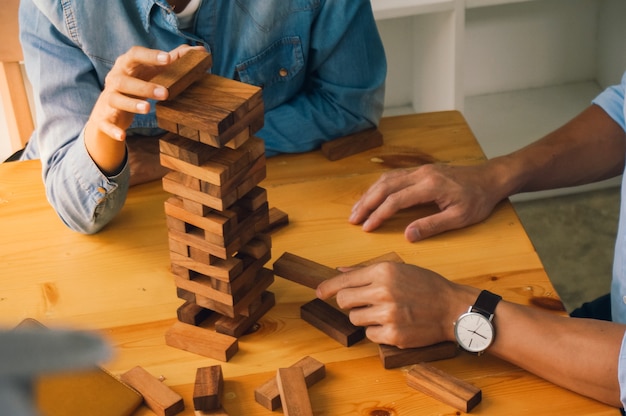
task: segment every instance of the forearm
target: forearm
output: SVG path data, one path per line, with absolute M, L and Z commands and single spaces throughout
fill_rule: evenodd
M 487 165 L 492 179 L 496 185 L 496 191 L 506 197 L 519 193 L 573 186 L 589 183 L 613 177 L 622 173 L 624 166 L 624 157 L 626 150 L 626 136 L 624 130 L 599 107 L 592 105 L 571 121 L 543 138 L 511 154 L 490 160 Z
M 581 319 L 558 316 L 532 308 L 501 301 L 496 310 L 494 322 L 497 331 L 495 341 L 489 352 L 558 385 L 616 407 L 621 407 L 618 374 L 619 355 L 625 328 L 621 325 L 604 321 Z

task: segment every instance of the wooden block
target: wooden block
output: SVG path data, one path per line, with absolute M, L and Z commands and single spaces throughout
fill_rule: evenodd
M 247 186 L 248 191 L 252 189 L 260 183 L 266 176 L 266 159 L 264 155 L 261 155 L 248 166 L 220 185 L 215 185 L 205 181 L 200 181 L 201 191 L 206 193 L 215 197 L 221 197 L 236 192 L 238 193 L 239 189 Z
M 215 311 L 232 318 L 241 315 L 249 315 L 251 312 L 249 308 L 252 303 L 259 298 L 264 291 L 274 282 L 274 276 L 271 270 L 262 268 L 256 275 L 250 287 L 246 286 L 245 290 L 241 290 L 225 300 L 221 299 L 222 296 L 228 296 L 214 290 L 213 295 L 204 293 L 196 292 L 196 304 Z M 216 291 L 220 295 L 215 295 Z
M 267 409 L 271 411 L 278 409 L 281 405 L 281 400 L 276 377 L 272 377 L 260 386 L 255 389 L 255 401 Z M 317 360 L 309 356 L 307 356 L 290 366 L 293 367 L 298 367 L 302 369 L 307 387 L 310 387 L 324 378 L 326 374 L 325 369 L 325 365 Z
M 386 345 L 379 345 L 379 355 L 385 369 L 391 369 L 420 363 L 452 358 L 458 355 L 458 348 L 456 344 L 452 342 L 446 341 L 434 345 L 416 348 L 411 348 L 401 349 L 394 346 Z
M 233 318 L 226 317 L 224 316 L 218 319 L 215 324 L 215 329 L 217 332 L 239 338 L 243 335 L 262 317 L 275 305 L 275 295 L 271 292 L 266 291 L 262 294 L 260 304 L 247 316 L 240 316 Z
M 328 160 L 335 161 L 370 149 L 376 147 L 382 146 L 383 142 L 383 137 L 381 132 L 376 128 L 370 128 L 347 136 L 329 141 L 322 144 L 321 150 Z
M 218 410 L 221 406 L 222 397 L 224 386 L 224 381 L 221 365 L 214 365 L 212 366 L 197 368 L 193 394 L 194 410 Z
M 404 260 L 395 252 L 390 252 L 384 254 L 368 260 L 352 266 L 353 267 L 364 267 L 383 262 L 389 262 L 404 263 Z
M 212 159 L 219 152 L 216 148 L 203 144 L 199 142 L 195 142 L 186 138 L 173 133 L 169 133 L 160 138 L 159 143 L 160 152 L 175 158 L 180 159 L 195 166 L 199 166 Z
M 288 252 L 284 252 L 279 259 L 275 261 L 273 265 L 274 273 L 278 276 L 292 281 L 313 289 L 316 289 L 321 282 L 341 274 L 336 270 Z
M 240 136 L 243 131 L 247 131 L 250 136 L 254 134 L 263 127 L 264 119 L 264 105 L 261 103 L 247 113 L 244 117 L 221 133 L 217 134 L 209 130 L 200 130 L 200 142 L 217 147 L 222 147 L 226 146 L 235 138 Z
M 195 99 L 198 97 L 190 98 L 183 93 L 178 96 L 176 100 L 168 101 L 162 101 L 156 104 L 157 124 L 161 127 L 162 121 L 175 122 L 178 126 L 184 126 L 194 131 L 197 130 L 200 136 L 199 138 L 202 142 L 202 133 L 205 132 L 211 135 L 218 136 L 226 132 L 235 125 L 233 114 L 217 107 L 213 106 L 210 103 Z M 175 133 L 182 134 L 179 127 Z
M 171 197 L 165 201 L 165 214 L 180 220 L 214 234 L 221 235 L 228 235 L 236 229 L 237 223 L 237 218 L 235 214 L 222 211 L 212 210 L 204 215 L 197 215 L 185 209 L 182 198 L 176 197 Z
M 202 322 L 212 314 L 212 311 L 198 306 L 195 302 L 191 302 L 187 301 L 177 309 L 177 316 L 179 321 L 192 325 L 198 326 Z
M 207 182 L 217 185 L 221 185 L 228 177 L 228 167 L 212 160 L 205 163 L 200 166 L 197 166 L 163 153 L 160 153 L 160 161 L 161 165 L 174 171 L 181 172 Z
M 171 252 L 170 256 L 173 263 L 195 271 L 201 274 L 213 277 L 214 278 L 228 282 L 233 280 L 244 271 L 244 265 L 239 259 L 232 257 L 225 259 L 218 259 L 211 264 L 200 263 L 188 257 L 184 257 L 176 253 Z
M 249 110 L 248 99 L 230 93 L 224 89 L 214 88 L 217 83 L 215 78 L 220 76 L 213 74 L 203 77 L 194 84 L 193 88 L 188 89 L 185 93 L 185 96 L 203 102 L 211 103 L 211 105 L 232 113 L 236 121 L 240 120 Z M 240 81 L 231 80 L 227 80 L 231 83 L 237 83 Z M 252 98 L 257 95 L 257 91 L 250 97 Z
M 199 50 L 189 50 L 188 52 L 170 65 L 167 66 L 164 71 L 152 78 L 150 81 L 163 86 L 169 90 L 168 100 L 173 100 L 193 83 L 205 76 L 207 71 L 212 65 L 212 55 L 205 51 Z
M 238 350 L 238 342 L 237 338 L 215 332 L 211 330 L 187 324 L 181 322 L 177 322 L 165 333 L 165 340 L 167 345 L 193 353 L 226 362 L 235 355 Z
M 482 394 L 480 389 L 468 383 L 427 364 L 423 363 L 412 367 L 407 374 L 407 384 L 411 387 L 447 404 L 463 412 L 468 412 L 478 404 L 482 398 Z
M 262 103 L 262 89 L 259 87 L 213 74 L 211 76 L 203 77 L 201 81 L 203 86 L 212 90 L 235 96 L 244 100 L 246 103 L 248 111 Z
M 121 380 L 139 392 L 143 397 L 146 404 L 152 411 L 158 415 L 171 416 L 179 413 L 184 410 L 184 403 L 182 397 L 176 393 L 158 379 L 153 376 L 140 366 L 136 366 L 120 376 Z
M 277 372 L 277 383 L 280 395 L 283 412 L 286 416 L 313 416 L 312 407 L 305 380 L 304 374 L 302 369 L 297 367 L 291 367 L 289 368 L 280 368 Z
M 322 300 L 315 299 L 301 306 L 301 318 L 341 344 L 348 347 L 356 343 L 365 338 L 365 328 L 353 325 L 350 321 L 347 315 L 341 311 L 336 309 Z
M 275 207 L 271 207 L 269 210 L 269 224 L 265 231 L 270 233 L 275 231 L 283 226 L 288 225 L 289 221 L 288 214 Z

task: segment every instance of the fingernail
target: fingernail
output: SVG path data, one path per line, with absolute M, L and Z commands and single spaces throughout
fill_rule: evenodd
M 149 104 L 144 102 L 139 102 L 141 103 L 137 103 L 136 108 L 138 112 L 143 113 L 147 113 L 149 110 Z
M 155 97 L 160 98 L 165 98 L 167 95 L 167 89 L 163 87 L 157 87 L 154 89 L 154 93 Z
M 167 63 L 169 58 L 169 54 L 168 54 L 164 52 L 159 52 L 157 56 L 157 60 L 162 63 Z
M 408 241 L 413 242 L 418 241 L 420 238 L 420 234 L 418 230 L 414 228 L 408 228 L 406 232 L 406 237 Z
M 367 220 L 363 223 L 362 227 L 364 231 L 369 231 L 371 222 L 369 219 Z
M 355 212 L 351 213 L 351 214 L 349 218 L 349 222 L 355 222 L 356 220 L 357 215 L 356 212 Z

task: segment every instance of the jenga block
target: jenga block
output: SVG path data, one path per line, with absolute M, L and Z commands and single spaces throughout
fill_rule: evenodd
M 215 311 L 232 318 L 240 315 L 244 315 L 248 316 L 251 312 L 249 306 L 274 282 L 274 276 L 271 270 L 265 269 L 261 269 L 257 274 L 251 286 L 234 294 L 223 302 L 222 296 L 228 296 L 217 291 L 213 291 L 221 294 L 217 296 L 209 294 L 196 292 L 196 304 Z
M 263 384 L 255 389 L 255 401 L 267 409 L 273 411 L 277 409 L 281 406 L 281 400 L 276 377 L 272 377 Z M 307 387 L 310 387 L 325 377 L 325 368 L 324 364 L 309 356 L 307 356 L 290 366 L 302 368 Z
M 215 185 L 205 181 L 200 181 L 201 191 L 215 197 L 222 197 L 230 194 L 234 192 L 239 192 L 240 188 L 247 188 L 248 191 L 252 189 L 260 183 L 266 176 L 266 159 L 264 155 L 261 155 L 246 168 L 237 173 L 231 178 L 220 185 Z
M 286 251 L 279 259 L 274 262 L 273 267 L 275 274 L 279 276 L 313 289 L 316 289 L 321 282 L 340 274 L 337 270 L 331 268 L 301 257 Z
M 139 392 L 143 397 L 146 404 L 152 411 L 158 415 L 171 416 L 179 413 L 184 410 L 184 403 L 182 397 L 176 393 L 140 366 L 136 366 L 120 376 L 121 380 Z
M 221 235 L 227 235 L 233 231 L 237 225 L 237 218 L 235 214 L 222 211 L 214 210 L 203 216 L 197 215 L 186 210 L 184 206 L 182 198 L 172 197 L 165 201 L 165 215 L 174 217 L 180 220 L 214 234 Z
M 301 318 L 329 336 L 344 346 L 348 347 L 356 343 L 365 338 L 365 328 L 353 325 L 350 321 L 347 315 L 328 304 L 322 300 L 315 299 L 301 306 Z
M 166 344 L 172 347 L 180 349 L 207 357 L 227 362 L 238 350 L 238 339 L 207 329 L 179 322 L 175 322 L 173 326 L 166 332 L 165 337 Z
M 480 389 L 468 383 L 427 364 L 423 363 L 412 367 L 407 374 L 407 384 L 411 387 L 447 404 L 463 412 L 468 412 L 476 406 L 482 400 L 482 394 Z
M 262 88 L 238 81 L 226 78 L 212 74 L 211 76 L 203 77 L 201 81 L 203 86 L 212 90 L 223 93 L 235 96 L 244 100 L 246 103 L 248 111 L 260 104 L 262 104 Z
M 304 374 L 302 369 L 297 367 L 291 367 L 289 368 L 280 368 L 277 372 L 277 383 L 280 395 L 283 412 L 286 416 L 313 416 L 312 407 L 305 380 Z
M 248 99 L 229 93 L 223 89 L 213 88 L 219 81 L 214 80 L 220 76 L 213 74 L 204 77 L 194 84 L 193 88 L 188 89 L 185 93 L 186 97 L 197 100 L 201 102 L 207 102 L 214 106 L 226 111 L 233 113 L 236 121 L 240 120 L 249 110 Z M 249 97 L 254 99 L 258 95 L 258 89 Z M 236 83 L 239 81 L 227 80 L 231 83 Z
M 377 257 L 368 260 L 360 263 L 351 267 L 364 267 L 375 264 L 383 262 L 389 262 L 404 263 L 404 260 L 395 252 L 389 252 Z
M 203 132 L 218 136 L 224 133 L 235 124 L 232 113 L 214 106 L 207 102 L 193 98 L 189 98 L 187 94 L 183 93 L 178 96 L 176 100 L 159 102 L 156 106 L 157 124 L 161 127 L 162 120 L 176 123 L 200 132 L 200 140 Z M 180 128 L 175 133 L 181 134 Z
M 322 144 L 321 150 L 328 160 L 335 161 L 370 149 L 376 147 L 382 146 L 383 142 L 383 137 L 380 131 L 376 128 L 371 128 L 347 136 L 329 141 Z
M 160 162 L 163 166 L 175 171 L 184 173 L 194 177 L 220 186 L 228 177 L 228 166 L 223 165 L 211 160 L 199 166 L 191 164 L 163 153 L 160 153 Z
M 224 305 L 228 305 L 234 308 L 234 303 L 233 296 L 222 291 L 215 289 L 211 286 L 211 281 L 209 277 L 201 276 L 194 278 L 194 280 L 189 280 L 177 275 L 174 278 L 174 282 L 177 287 L 185 290 L 194 293 L 196 297 L 196 303 L 201 306 L 213 310 L 218 311 L 217 309 L 213 308 L 211 304 L 201 302 L 201 299 L 207 298 Z
M 188 257 L 184 257 L 176 253 L 171 252 L 170 255 L 172 263 L 177 264 L 204 275 L 206 275 L 225 281 L 232 281 L 244 271 L 243 263 L 239 259 L 232 257 L 225 259 L 219 259 L 211 264 L 206 264 L 195 261 Z
M 195 303 L 195 294 L 192 292 L 185 290 L 181 288 L 176 288 L 177 293 L 177 297 L 184 300 L 188 302 Z
M 455 343 L 446 341 L 429 346 L 414 348 L 401 349 L 390 345 L 379 345 L 379 355 L 385 369 L 391 369 L 409 365 L 452 358 L 458 355 L 458 348 Z
M 248 126 L 241 131 L 225 144 L 225 148 L 226 147 L 234 149 L 237 149 L 247 142 L 252 136 L 250 127 Z
M 162 72 L 151 79 L 150 81 L 163 86 L 169 90 L 168 100 L 173 100 L 183 91 L 196 81 L 207 75 L 206 72 L 212 65 L 212 55 L 205 51 L 197 50 L 189 50 L 187 53 L 171 64 Z
M 218 153 L 218 149 L 198 142 L 191 141 L 186 138 L 173 133 L 168 133 L 160 138 L 159 143 L 160 152 L 175 158 L 180 159 L 195 166 L 199 166 L 210 160 Z
M 212 311 L 201 307 L 196 304 L 192 302 L 187 301 L 177 309 L 177 316 L 179 321 L 189 324 L 197 326 L 212 314 Z
M 269 211 L 269 224 L 265 232 L 272 232 L 283 226 L 287 225 L 289 222 L 288 214 L 275 207 L 271 207 Z
M 200 142 L 216 147 L 223 147 L 240 135 L 243 131 L 247 130 L 249 135 L 253 135 L 264 126 L 264 105 L 261 103 L 249 111 L 243 118 L 223 132 L 218 134 L 215 134 L 208 130 L 200 130 Z
M 196 377 L 194 387 L 193 396 L 194 410 L 216 410 L 220 408 L 224 386 L 224 382 L 222 368 L 219 364 L 211 366 L 198 368 L 196 371 Z
M 271 247 L 271 241 L 266 238 L 262 238 L 263 234 L 257 234 L 254 238 L 245 245 L 240 248 L 239 253 L 246 254 L 256 259 L 261 258 L 267 254 Z
M 243 207 L 251 211 L 253 211 L 261 207 L 262 205 L 267 203 L 267 191 L 263 188 L 257 186 L 241 197 L 239 202 L 241 203 Z
M 243 335 L 263 316 L 275 305 L 275 295 L 271 292 L 266 291 L 262 294 L 260 303 L 249 316 L 240 316 L 233 318 L 226 317 L 224 316 L 218 319 L 215 324 L 215 329 L 217 332 L 239 338 Z

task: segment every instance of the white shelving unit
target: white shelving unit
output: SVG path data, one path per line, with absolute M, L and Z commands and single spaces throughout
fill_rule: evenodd
M 389 65 L 385 115 L 455 109 L 462 111 L 488 157 L 510 152 L 537 139 L 562 124 L 590 104 L 591 99 L 608 86 L 619 82 L 626 67 L 626 28 L 622 21 L 626 13 L 626 1 L 620 0 L 372 0 L 372 5 L 386 49 Z M 554 192 L 533 194 L 533 197 L 571 192 L 619 184 L 619 179 L 596 185 Z

